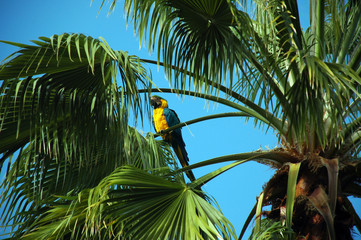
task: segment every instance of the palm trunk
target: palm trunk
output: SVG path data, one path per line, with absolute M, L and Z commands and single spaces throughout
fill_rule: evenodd
M 319 157 L 310 157 L 303 161 L 300 168 L 296 187 L 294 208 L 293 212 L 292 227 L 293 231 L 297 234 L 297 239 L 308 239 L 312 240 L 325 239 L 353 239 L 351 235 L 351 229 L 353 225 L 353 221 L 351 215 L 346 211 L 342 197 L 338 197 L 335 206 L 335 214 L 333 215 L 329 205 L 329 199 L 326 193 L 328 193 L 328 175 L 326 167 L 321 162 Z M 265 195 L 264 205 L 271 205 L 271 210 L 263 213 L 269 218 L 278 221 L 285 221 L 285 214 L 287 195 L 288 166 L 284 166 L 283 168 L 279 169 L 264 189 Z

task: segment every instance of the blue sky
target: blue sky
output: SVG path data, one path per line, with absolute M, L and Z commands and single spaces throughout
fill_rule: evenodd
M 0 39 L 2 40 L 26 43 L 41 36 L 49 37 L 54 34 L 71 33 L 82 33 L 96 38 L 103 37 L 113 49 L 127 51 L 142 58 L 156 59 L 156 55 L 150 55 L 145 48 L 140 49 L 138 40 L 134 35 L 134 29 L 130 25 L 127 29 L 120 0 L 114 12 L 108 17 L 107 7 L 98 13 L 101 0 L 94 0 L 93 6 L 90 6 L 91 0 L 69 0 L 57 1 L 53 0 L 11 1 L 1 0 L 0 5 L 0 21 L 3 25 L 0 29 Z M 259 149 L 275 148 L 278 142 L 274 133 L 265 129 L 254 128 L 252 120 L 246 123 L 242 118 L 235 118 L 219 119 L 195 124 L 183 128 L 183 135 L 191 164 L 224 155 L 252 151 Z M 261 191 L 262 187 L 273 174 L 274 170 L 260 164 L 250 162 L 239 166 L 222 175 L 206 185 L 203 189 L 215 198 L 224 214 L 233 224 L 238 234 L 255 202 L 257 197 Z M 168 94 L 161 95 L 168 100 L 170 108 L 175 109 L 182 122 L 203 116 L 216 113 L 234 111 L 234 110 L 190 97 L 182 98 Z M 159 87 L 169 87 L 161 68 L 158 70 L 155 66 L 150 66 L 154 80 Z M 17 48 L 0 43 L 0 61 L 13 52 L 17 50 Z M 303 24 L 308 24 L 308 6 L 302 1 L 300 12 Z M 213 166 L 194 170 L 195 176 L 199 177 L 220 166 Z M 138 129 L 145 132 L 154 130 L 146 118 L 143 126 L 139 125 Z M 361 214 L 361 202 L 358 201 L 357 211 Z

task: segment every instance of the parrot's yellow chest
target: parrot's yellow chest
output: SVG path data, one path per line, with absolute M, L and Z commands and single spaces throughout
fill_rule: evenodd
M 159 132 L 161 130 L 165 130 L 169 127 L 166 120 L 164 115 L 163 112 L 164 109 L 162 108 L 157 108 L 153 110 L 153 119 L 156 131 Z

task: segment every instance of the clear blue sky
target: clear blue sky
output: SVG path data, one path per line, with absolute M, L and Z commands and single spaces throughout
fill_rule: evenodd
M 146 49 L 139 49 L 139 42 L 135 36 L 132 25 L 127 29 L 122 10 L 121 1 L 119 1 L 115 11 L 109 16 L 106 7 L 98 14 L 101 0 L 94 0 L 92 7 L 90 4 L 91 0 L 66 0 L 60 1 L 50 0 L 46 1 L 42 0 L 22 1 L 0 0 L 0 21 L 3 25 L 0 29 L 0 39 L 14 42 L 29 43 L 41 36 L 49 37 L 54 34 L 71 33 L 82 33 L 96 38 L 103 37 L 113 49 L 127 51 L 132 54 L 145 58 L 156 59 L 155 55 L 150 55 Z M 191 163 L 197 162 L 224 155 L 252 151 L 259 149 L 274 148 L 277 144 L 276 136 L 270 131 L 265 135 L 266 129 L 255 128 L 252 121 L 245 123 L 241 118 L 226 118 L 199 123 L 183 128 L 183 135 Z M 268 167 L 255 163 L 245 163 L 208 183 L 203 189 L 216 199 L 226 217 L 233 223 L 238 235 L 263 186 L 275 171 Z M 182 122 L 210 114 L 231 111 L 235 111 L 212 103 L 205 104 L 204 100 L 198 100 L 191 97 L 180 98 L 169 94 L 164 94 L 171 108 L 175 109 Z M 169 87 L 161 68 L 157 70 L 155 66 L 150 66 L 155 83 L 160 87 Z M 0 43 L 0 61 L 17 49 L 13 47 Z M 304 0 L 300 6 L 300 12 L 303 24 L 307 24 L 309 11 Z M 199 177 L 220 166 L 215 166 L 194 170 L 195 176 Z M 154 130 L 146 118 L 143 128 L 140 124 L 137 129 L 147 132 Z M 361 204 L 358 200 L 357 212 L 361 213 Z

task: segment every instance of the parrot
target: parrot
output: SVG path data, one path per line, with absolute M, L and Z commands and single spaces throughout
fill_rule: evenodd
M 166 100 L 158 96 L 155 95 L 151 97 L 150 102 L 153 108 L 154 108 L 153 113 L 153 124 L 156 132 L 158 133 L 180 123 L 180 121 L 175 111 L 168 108 L 168 104 Z M 185 144 L 182 137 L 181 129 L 177 128 L 170 132 L 165 134 L 161 135 L 163 140 L 171 145 L 174 151 L 182 166 L 185 167 L 189 165 L 189 161 L 188 154 L 185 148 Z M 196 180 L 191 170 L 187 171 L 186 170 L 186 174 L 191 181 Z

